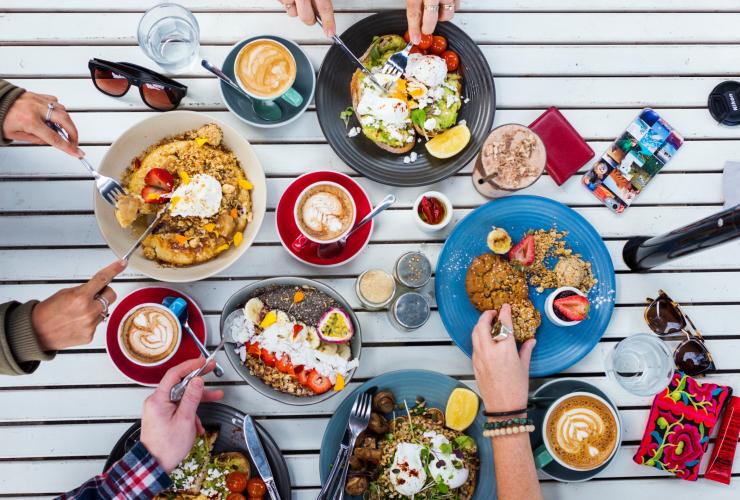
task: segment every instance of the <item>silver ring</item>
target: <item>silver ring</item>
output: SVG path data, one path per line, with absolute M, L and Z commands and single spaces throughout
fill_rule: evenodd
M 106 298 L 99 294 L 96 294 L 94 298 L 96 300 L 101 304 L 103 308 L 101 314 L 102 315 L 106 318 L 107 318 L 108 314 L 108 309 L 110 305 L 110 303 Z
M 493 326 L 491 333 L 494 341 L 497 342 L 503 341 L 513 334 L 513 330 L 499 321 L 496 321 Z
M 455 8 L 454 3 L 450 2 L 452 3 L 446 3 L 442 4 L 442 8 L 445 10 L 452 12 L 456 11 L 455 10 Z
M 295 5 L 295 2 L 291 2 L 287 3 L 283 3 L 284 9 L 287 11 Z
M 49 102 L 47 106 L 47 111 L 45 121 L 49 122 L 50 120 L 51 122 L 51 117 L 55 107 L 55 105 L 53 102 Z
M 438 11 L 439 9 L 439 5 L 435 4 L 436 5 L 429 4 L 425 4 L 424 6 L 424 10 L 427 11 L 439 12 Z

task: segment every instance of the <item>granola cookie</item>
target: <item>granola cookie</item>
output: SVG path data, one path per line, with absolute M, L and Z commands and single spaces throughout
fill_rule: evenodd
M 530 300 L 525 300 L 519 301 L 511 304 L 514 335 L 517 342 L 524 342 L 529 339 L 534 338 L 537 329 L 541 323 L 541 316 Z

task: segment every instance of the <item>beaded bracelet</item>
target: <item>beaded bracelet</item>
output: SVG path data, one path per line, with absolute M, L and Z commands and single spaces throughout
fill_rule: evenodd
M 487 417 L 501 417 L 517 415 L 533 410 L 535 407 L 535 403 L 528 403 L 526 407 L 522 409 L 502 412 L 492 412 L 484 411 L 483 415 Z
M 527 432 L 533 432 L 535 429 L 532 419 L 526 418 L 514 418 L 509 420 L 494 422 L 488 422 L 484 423 L 484 430 L 483 435 L 486 437 L 494 437 L 502 435 L 509 435 Z

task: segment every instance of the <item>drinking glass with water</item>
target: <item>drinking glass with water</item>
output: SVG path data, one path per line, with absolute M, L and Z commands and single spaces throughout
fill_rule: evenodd
M 641 333 L 633 335 L 619 342 L 608 356 L 606 364 L 606 372 L 608 377 L 616 381 L 625 389 L 631 393 L 641 396 L 651 396 L 656 394 L 667 387 L 674 371 L 674 361 L 670 350 L 662 340 L 653 335 Z
M 147 55 L 166 71 L 175 72 L 187 69 L 198 58 L 199 46 L 199 26 L 193 14 L 186 8 L 174 3 L 163 3 L 149 9 L 144 15 L 140 21 L 137 34 L 139 46 Z

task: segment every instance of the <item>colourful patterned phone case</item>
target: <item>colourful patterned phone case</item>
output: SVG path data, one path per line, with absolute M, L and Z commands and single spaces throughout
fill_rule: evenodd
M 667 388 L 655 397 L 649 417 L 647 426 L 639 448 L 633 459 L 637 464 L 649 466 L 674 474 L 678 478 L 693 481 L 697 479 L 702 458 L 707 449 L 711 432 L 718 421 L 726 403 L 732 392 L 732 388 L 707 382 L 701 383 L 691 377 L 680 372 L 676 372 Z

